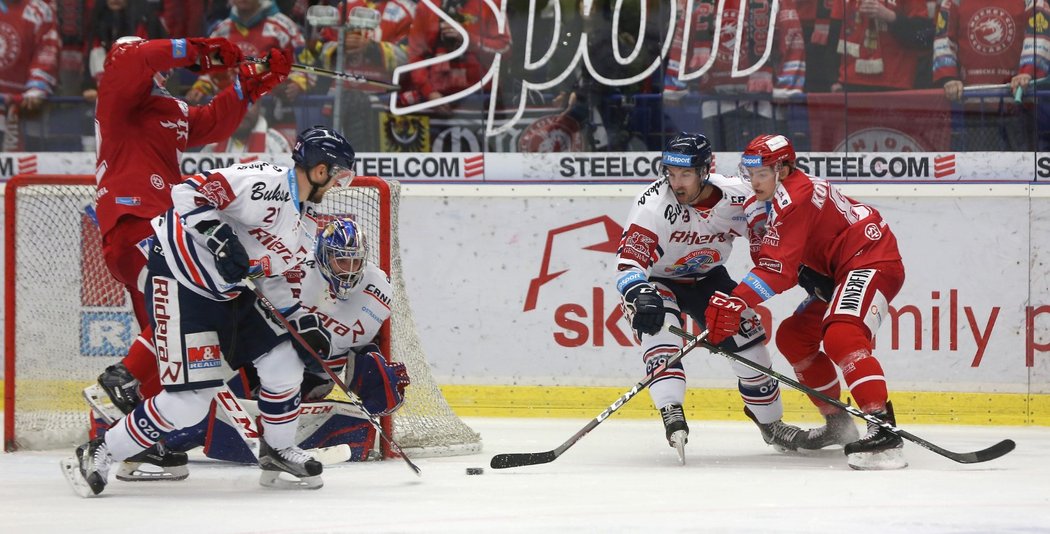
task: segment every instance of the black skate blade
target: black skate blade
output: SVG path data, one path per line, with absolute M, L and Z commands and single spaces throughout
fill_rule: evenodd
M 490 467 L 496 469 L 501 469 L 548 463 L 554 461 L 557 457 L 554 451 L 549 451 L 540 453 L 520 453 L 498 454 L 493 457 L 490 462 Z
M 74 492 L 81 497 L 86 498 L 96 497 L 99 492 L 95 492 L 80 472 L 79 462 L 74 456 L 60 461 L 60 466 L 64 475 Z

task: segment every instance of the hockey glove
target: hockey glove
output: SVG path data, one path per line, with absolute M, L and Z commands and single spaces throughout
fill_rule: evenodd
M 290 51 L 272 48 L 267 55 L 265 64 L 255 63 L 243 63 L 239 69 L 239 79 L 242 89 L 248 97 L 250 102 L 255 102 L 285 80 L 290 73 L 293 60 Z
M 640 339 L 642 334 L 655 335 L 660 331 L 664 323 L 665 313 L 663 299 L 652 285 L 642 283 L 628 290 L 624 296 L 624 301 L 631 319 L 631 324 Z
M 230 226 L 216 220 L 207 220 L 197 224 L 194 228 L 204 239 L 204 244 L 215 256 L 215 261 L 217 269 L 225 281 L 230 284 L 236 284 L 243 280 L 249 271 L 249 258 L 243 246 Z
M 391 415 L 403 404 L 405 397 L 405 390 L 411 381 L 404 363 L 388 363 L 376 345 L 371 344 L 355 350 L 353 370 L 347 387 L 358 396 L 370 414 L 380 416 Z
M 707 341 L 714 345 L 718 345 L 738 332 L 741 325 L 741 316 L 747 305 L 741 298 L 728 295 L 722 292 L 715 292 L 709 300 L 705 315 L 705 320 L 708 330 Z
M 327 361 L 331 346 L 331 333 L 325 328 L 321 319 L 317 314 L 309 313 L 304 313 L 288 320 L 295 330 L 317 354 Z M 306 366 L 307 370 L 314 373 L 324 373 L 323 366 L 299 343 L 295 341 L 294 345 L 299 356 Z
M 243 55 L 238 47 L 225 38 L 191 38 L 186 41 L 197 51 L 197 64 L 188 67 L 189 70 L 202 74 L 226 70 L 237 66 L 243 60 Z
M 835 285 L 834 280 L 814 270 L 803 264 L 800 263 L 798 273 L 798 284 L 809 293 L 825 303 L 829 303 L 834 293 Z

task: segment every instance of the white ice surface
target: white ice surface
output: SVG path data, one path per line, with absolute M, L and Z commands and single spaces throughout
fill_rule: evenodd
M 257 468 L 192 460 L 190 478 L 182 482 L 128 483 L 112 480 L 100 498 L 82 499 L 74 494 L 59 471 L 58 460 L 69 452 L 26 452 L 0 455 L 0 533 L 178 532 L 193 533 L 478 532 L 688 532 L 1009 533 L 1050 532 L 1050 428 L 921 426 L 907 427 L 910 432 L 950 450 L 961 452 L 981 449 L 1009 437 L 1019 445 L 1010 455 L 985 464 L 960 465 L 912 444 L 904 448 L 911 467 L 901 471 L 861 472 L 849 470 L 840 448 L 803 455 L 781 455 L 764 444 L 752 424 L 692 421 L 686 466 L 680 466 L 657 421 L 618 420 L 607 420 L 551 464 L 495 471 L 487 466 L 492 455 L 503 452 L 539 452 L 554 449 L 585 425 L 586 420 L 467 419 L 483 436 L 485 453 L 462 457 L 416 459 L 424 474 L 417 479 L 400 460 L 328 467 L 324 474 L 325 488 L 315 491 L 282 491 L 259 487 Z M 466 467 L 486 467 L 482 476 L 466 476 Z

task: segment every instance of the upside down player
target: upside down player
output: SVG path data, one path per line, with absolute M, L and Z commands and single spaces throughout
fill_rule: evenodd
M 841 394 L 837 366 L 859 408 L 895 426 L 895 419 L 881 365 L 872 352 L 872 340 L 888 310 L 889 302 L 898 294 L 906 276 L 895 236 L 877 210 L 847 197 L 826 181 L 810 177 L 795 166 L 795 153 L 789 140 L 781 135 L 762 135 L 752 140 L 743 153 L 741 167 L 755 190 L 754 204 L 765 207 L 769 214 L 756 265 L 729 295 L 715 294 L 706 313 L 712 344 L 735 333 L 741 318 L 740 312 L 799 284 L 811 294 L 780 327 L 776 338 L 778 348 L 789 360 L 800 382 L 835 399 Z M 859 439 L 850 415 L 836 407 L 810 397 L 827 420 L 827 425 L 806 432 L 799 443 L 801 448 L 814 449 L 842 443 L 850 466 L 856 469 L 895 469 L 907 467 L 901 438 L 869 422 L 866 435 Z
M 146 290 L 163 392 L 141 403 L 100 437 L 76 448 L 76 457 L 61 461 L 64 474 L 76 492 L 85 497 L 99 494 L 107 484 L 110 465 L 140 454 L 174 431 L 194 425 L 206 416 L 211 402 L 228 377 L 221 364 L 223 359 L 234 369 L 253 364 L 261 382 L 259 409 L 264 433 L 259 445 L 260 484 L 275 480 L 277 472 L 286 472 L 299 480 L 297 487 L 320 488 L 322 465 L 295 445 L 304 365 L 285 331 L 276 328 L 257 305 L 255 293 L 246 287 L 245 277 L 278 277 L 304 261 L 317 236 L 316 203 L 321 202 L 326 191 L 347 177 L 352 178 L 355 154 L 347 139 L 326 127 L 314 127 L 300 132 L 292 156 L 294 167 L 290 169 L 260 162 L 197 174 L 171 189 L 173 207 L 150 222 L 156 237 L 151 241 Z M 282 309 L 290 309 L 289 322 L 325 358 L 328 345 L 319 315 L 292 307 L 297 303 L 290 298 L 274 301 Z
M 622 296 L 627 318 L 640 339 L 647 373 L 661 365 L 682 347 L 680 338 L 661 329 L 666 320 L 682 325 L 682 311 L 702 324 L 709 298 L 717 291 L 729 291 L 736 285 L 725 268 L 735 237 L 751 235 L 749 221 L 757 215 L 758 209 L 746 210 L 743 201 L 752 194 L 751 188 L 740 178 L 711 173 L 712 150 L 704 135 L 682 132 L 669 142 L 662 156 L 662 177 L 638 196 L 629 216 L 617 254 L 617 288 Z M 758 425 L 764 441 L 780 451 L 795 450 L 800 428 L 781 422 L 783 411 L 778 382 L 733 361 L 746 414 Z M 669 444 L 676 449 L 683 464 L 688 428 L 682 406 L 686 390 L 685 372 L 680 362 L 650 384 L 649 391 L 656 408 L 660 410 Z M 771 366 L 770 356 L 764 344 L 765 332 L 753 309 L 747 309 L 728 334 L 715 342 L 763 366 Z
M 267 295 L 283 292 L 298 295 L 303 310 L 318 315 L 323 321 L 318 331 L 331 346 L 325 352 L 332 355 L 327 365 L 336 373 L 345 373 L 345 383 L 359 397 L 370 414 L 377 416 L 391 415 L 402 405 L 410 379 L 403 363 L 388 363 L 375 341 L 381 327 L 389 319 L 392 290 L 387 274 L 367 260 L 367 241 L 358 224 L 351 219 L 335 219 L 327 224 L 320 234 L 315 251 L 298 267 L 285 273 L 284 279 L 276 279 L 264 289 Z M 324 401 L 335 384 L 308 354 L 299 354 L 307 366 L 303 376 L 302 401 L 325 409 L 319 410 L 303 410 L 298 440 L 300 448 L 327 447 L 344 443 L 352 446 L 354 459 L 361 459 L 375 437 L 374 431 L 369 423 L 345 405 Z M 193 427 L 169 436 L 167 442 L 169 447 L 181 451 L 206 443 L 205 454 L 214 459 L 251 463 L 256 461 L 238 434 L 212 410 L 208 418 Z M 258 376 L 251 367 L 245 367 L 229 384 L 238 398 L 259 399 Z M 364 432 L 356 436 L 351 431 L 354 426 L 364 427 Z M 309 415 L 321 410 L 322 415 Z M 295 314 L 294 308 L 285 313 Z
M 141 331 L 121 364 L 108 367 L 98 381 L 124 413 L 129 413 L 140 399 L 139 382 L 142 396 L 153 396 L 160 390 L 143 291 L 148 251 L 142 245 L 153 233 L 149 220 L 172 206 L 170 188 L 182 181 L 178 157 L 189 147 L 221 141 L 232 135 L 246 113 L 248 104 L 258 99 L 286 77 L 291 66 L 289 57 L 271 51 L 269 70 L 264 72 L 248 65 L 242 67 L 237 85 L 227 89 L 205 106 L 191 107 L 164 90 L 164 73 L 179 66 L 202 73 L 224 70 L 241 61 L 241 51 L 225 39 L 162 39 L 145 41 L 134 36 L 119 39 L 109 52 L 100 84 L 96 113 L 97 159 L 96 211 L 102 237 L 103 255 L 110 273 L 128 290 Z M 151 450 L 143 459 L 152 462 L 185 463 L 185 456 L 153 455 Z

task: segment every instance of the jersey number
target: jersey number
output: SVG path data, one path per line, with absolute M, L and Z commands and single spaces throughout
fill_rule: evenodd
M 278 208 L 272 207 L 268 207 L 267 210 L 268 214 L 263 218 L 263 222 L 267 224 L 273 224 L 276 216 L 278 212 Z

